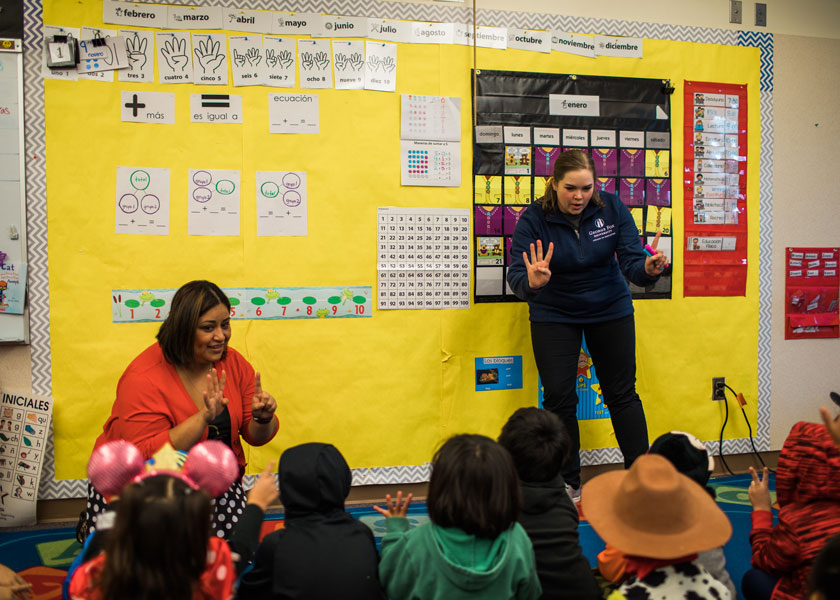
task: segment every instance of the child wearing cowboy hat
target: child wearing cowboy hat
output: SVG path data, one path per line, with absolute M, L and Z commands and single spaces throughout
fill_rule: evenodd
M 585 483 L 582 492 L 582 509 L 590 524 L 606 543 L 627 555 L 626 571 L 630 575 L 611 596 L 610 600 L 640 597 L 672 598 L 690 597 L 696 600 L 726 600 L 732 598 L 729 590 L 697 562 L 697 553 L 725 545 L 733 530 L 726 516 L 707 492 L 688 477 L 679 473 L 667 458 L 649 453 L 638 458 L 628 470 L 604 473 Z
M 660 436 L 652 443 L 648 453 L 660 455 L 669 460 L 677 470 L 699 484 L 715 499 L 715 490 L 707 485 L 714 468 L 714 459 L 709 453 L 703 442 L 690 433 L 679 431 L 671 431 Z M 627 557 L 620 551 L 608 545 L 603 552 L 598 554 L 598 569 L 602 576 L 609 581 L 618 584 L 626 578 Z M 719 547 L 698 553 L 698 561 L 716 579 L 725 585 L 734 599 L 738 594 L 727 570 L 723 548 Z

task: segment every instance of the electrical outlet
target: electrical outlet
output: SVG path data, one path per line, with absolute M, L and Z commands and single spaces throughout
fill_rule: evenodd
M 712 400 L 716 401 L 721 400 L 725 400 L 725 377 L 712 377 Z
M 742 0 L 730 0 L 730 15 L 729 22 L 735 24 L 742 24 Z
M 767 3 L 758 3 L 758 1 L 755 5 L 755 25 L 758 26 L 766 27 L 767 23 Z

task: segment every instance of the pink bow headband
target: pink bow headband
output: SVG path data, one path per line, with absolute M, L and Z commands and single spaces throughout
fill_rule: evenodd
M 87 472 L 90 482 L 97 491 L 107 497 L 118 494 L 126 484 L 139 482 L 148 477 L 165 474 L 180 479 L 193 489 L 202 489 L 215 498 L 227 491 L 239 475 L 239 466 L 233 451 L 222 442 L 217 440 L 210 440 L 197 444 L 189 451 L 181 469 L 155 467 L 155 459 L 146 464 L 139 450 L 130 442 L 123 440 L 117 440 L 106 443 L 95 449 L 88 464 Z M 162 450 L 167 449 L 174 453 L 168 443 Z

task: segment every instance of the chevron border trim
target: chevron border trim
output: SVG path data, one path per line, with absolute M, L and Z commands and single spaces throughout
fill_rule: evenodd
M 24 52 L 25 118 L 26 151 L 29 157 L 26 168 L 28 236 L 30 270 L 29 291 L 33 392 L 51 395 L 51 374 L 46 206 L 45 136 L 44 125 L 44 87 L 41 73 L 42 27 L 42 0 L 24 0 L 24 48 L 32 52 Z M 773 144 L 773 34 L 568 16 L 562 15 L 479 9 L 477 19 L 483 25 L 511 27 L 553 29 L 578 32 L 595 31 L 601 34 L 728 45 L 761 47 L 761 119 L 760 210 L 760 256 L 770 257 L 772 248 Z M 381 2 L 377 0 L 304 0 L 295 4 L 296 11 L 351 15 L 375 15 L 393 19 L 472 23 L 472 10 L 467 7 Z M 758 363 L 759 389 L 756 446 L 761 451 L 770 450 L 769 429 L 770 410 L 771 262 L 769 258 L 759 261 L 759 350 Z M 412 483 L 428 481 L 430 464 L 353 469 L 353 485 Z M 55 480 L 53 438 L 49 436 L 39 491 L 40 499 L 78 498 L 87 496 L 87 479 Z M 623 457 L 617 447 L 581 451 L 581 464 L 586 465 L 623 463 Z M 155 3 L 207 5 L 242 8 L 244 0 L 169 0 Z M 752 452 L 749 438 L 723 440 L 727 453 L 742 454 Z M 268 10 L 288 10 L 288 3 L 280 0 L 249 0 L 248 8 Z M 706 442 L 710 452 L 718 454 L 718 441 Z M 255 476 L 245 476 L 246 486 L 253 484 Z
M 760 86 L 762 91 L 773 92 L 773 71 L 774 61 L 773 57 L 774 49 L 774 37 L 772 33 L 759 32 L 739 31 L 737 45 L 741 46 L 758 47 L 761 49 L 760 67 Z

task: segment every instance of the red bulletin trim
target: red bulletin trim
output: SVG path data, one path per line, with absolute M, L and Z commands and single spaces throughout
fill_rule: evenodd
M 683 241 L 684 259 L 684 296 L 744 296 L 746 292 L 748 241 L 747 214 L 747 85 L 685 81 L 684 90 L 684 237 Z M 694 221 L 695 141 L 694 93 L 724 94 L 738 96 L 738 139 L 739 149 L 737 161 L 727 161 L 726 173 L 737 172 L 739 192 L 737 202 L 739 213 L 738 224 L 720 225 L 696 225 Z M 688 249 L 688 240 L 694 237 L 719 237 L 736 238 L 735 251 L 693 251 Z
M 785 258 L 785 339 L 840 338 L 840 315 L 838 295 L 840 291 L 840 271 L 837 264 L 840 259 L 840 247 L 787 247 Z

